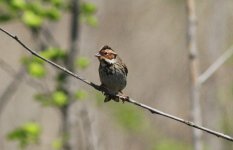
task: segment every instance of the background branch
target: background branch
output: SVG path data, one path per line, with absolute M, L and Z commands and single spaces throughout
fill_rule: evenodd
M 199 76 L 198 80 L 200 83 L 201 84 L 202 84 L 212 76 L 217 70 L 219 68 L 233 55 L 233 46 L 232 46 L 222 54 L 208 69 L 203 73 Z
M 13 93 L 15 93 L 22 81 L 24 76 L 25 76 L 26 73 L 23 67 L 22 69 L 21 67 L 20 71 L 17 72 L 15 76 L 15 77 L 5 89 L 0 97 L 0 116 L 7 103 L 11 97 L 12 95 L 13 97 Z
M 71 4 L 71 9 L 70 36 L 70 46 L 69 51 L 66 58 L 64 62 L 68 69 L 69 70 L 72 72 L 74 71 L 74 63 L 76 55 L 77 49 L 78 35 L 79 21 L 78 23 L 79 17 L 79 1 L 77 0 L 71 0 L 70 6 Z M 69 129 L 70 123 L 70 111 L 71 104 L 73 100 L 72 94 L 69 89 L 69 86 L 70 84 L 68 80 L 68 75 L 64 73 L 64 79 L 62 80 L 62 84 L 59 84 L 61 89 L 67 93 L 69 101 L 68 101 L 67 105 L 66 105 L 61 108 L 62 116 L 62 134 L 67 135 L 70 137 L 71 137 L 71 133 Z M 71 140 L 65 140 L 63 144 L 63 150 L 71 150 L 72 148 L 69 141 Z
M 91 118 L 90 116 L 90 112 L 88 112 L 88 108 L 85 106 L 87 105 L 83 106 L 81 110 L 80 111 L 80 116 L 83 124 L 84 132 L 85 132 L 87 136 L 85 136 L 85 140 L 87 144 L 86 146 L 86 150 L 98 150 L 97 135 L 95 134 L 95 130 L 93 126 L 94 126 L 93 123 L 94 118 Z
M 56 40 L 52 34 L 48 27 L 43 27 L 42 26 L 41 31 L 44 36 L 44 37 L 47 41 L 47 42 L 51 44 L 51 42 L 53 46 L 54 45 L 56 47 L 62 47 L 60 45 Z
M 12 76 L 15 76 L 17 73 L 11 66 L 2 59 L 0 59 L 0 66 L 2 70 L 3 70 Z
M 187 21 L 188 19 L 187 26 L 187 34 L 188 32 L 187 39 L 187 44 L 189 52 L 190 72 L 191 87 L 190 88 L 191 108 L 191 112 L 192 118 L 194 122 L 200 125 L 202 124 L 202 119 L 200 101 L 200 83 L 198 82 L 199 72 L 199 62 L 198 58 L 197 41 L 197 20 L 195 4 L 195 0 L 187 0 L 187 14 L 188 12 Z M 202 136 L 202 132 L 193 128 L 193 138 L 194 150 L 201 150 L 203 149 Z
M 136 101 L 131 98 L 126 99 L 123 97 L 119 95 L 114 95 L 117 97 L 124 101 L 122 102 L 127 102 L 133 104 L 151 112 L 151 113 L 160 115 L 182 123 L 189 126 L 194 128 L 199 129 L 208 133 L 224 139 L 229 141 L 233 142 L 233 138 L 232 137 L 219 132 L 214 131 L 204 127 L 197 125 L 194 123 L 169 114 L 165 113 L 161 111 Z M 85 79 L 77 74 L 76 74 L 57 64 L 41 56 L 36 52 L 32 50 L 29 48 L 15 36 L 6 31 L 1 28 L 0 29 L 0 30 L 15 40 L 29 52 L 33 55 L 43 60 L 53 66 L 63 71 L 81 81 L 91 86 L 97 90 L 103 92 L 104 92 L 107 94 L 101 87 Z
M 17 71 L 13 69 L 13 67 L 4 61 L 5 60 L 0 59 L 0 68 L 10 75 L 11 76 L 15 78 L 17 78 L 17 75 L 19 71 L 20 73 L 20 69 L 18 72 Z M 25 79 L 26 84 L 33 88 L 37 90 L 44 90 L 44 88 L 42 84 L 40 82 L 35 80 L 30 77 L 25 76 L 24 81 Z M 22 68 L 20 68 L 24 70 L 26 69 Z

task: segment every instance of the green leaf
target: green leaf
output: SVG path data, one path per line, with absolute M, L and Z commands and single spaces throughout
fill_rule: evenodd
M 93 27 L 96 27 L 98 25 L 98 21 L 96 17 L 92 15 L 88 16 L 87 15 L 86 20 L 87 24 Z
M 36 14 L 37 15 L 42 17 L 42 14 L 43 16 L 45 9 L 46 11 L 46 7 L 42 5 L 42 2 L 40 1 L 31 1 L 33 2 L 27 3 L 27 10 L 32 12 Z
M 20 61 L 22 62 L 22 64 L 26 65 L 28 67 L 30 63 L 33 63 L 31 62 L 36 63 L 43 65 L 45 64 L 44 60 L 41 59 L 35 56 L 30 56 L 32 57 L 23 56 L 25 57 L 22 57 Z
M 59 107 L 65 106 L 68 102 L 68 98 L 66 94 L 62 91 L 56 91 L 52 94 L 52 98 L 55 105 Z
M 93 3 L 87 2 L 85 2 L 81 4 L 81 13 L 83 13 L 85 15 L 91 15 L 95 13 L 97 9 L 95 5 Z
M 64 0 L 51 0 L 51 1 L 53 4 L 54 5 L 57 7 L 59 7 L 63 5 L 64 4 Z
M 97 10 L 95 5 L 93 3 L 85 2 L 81 4 L 81 8 L 79 9 L 81 9 L 80 18 L 81 22 L 84 22 L 93 27 L 96 27 L 98 25 L 98 21 L 96 17 L 93 15 L 95 14 Z
M 24 125 L 23 124 L 23 129 L 24 129 L 26 133 L 27 131 L 27 135 L 28 134 L 33 138 L 37 138 L 41 132 L 41 128 L 40 128 L 39 124 L 38 124 L 34 122 L 29 122 Z
M 43 22 L 43 20 L 42 16 L 40 16 L 31 11 L 25 11 L 22 17 L 22 21 L 28 26 L 30 27 L 34 27 L 37 28 L 41 26 Z
M 17 9 L 24 9 L 26 7 L 26 3 L 25 0 L 11 0 L 11 6 Z
M 61 150 L 63 145 L 63 140 L 60 138 L 56 139 L 52 142 L 52 145 L 53 149 L 57 150 Z
M 77 58 L 75 63 L 78 68 L 83 69 L 84 69 L 88 67 L 90 63 L 89 59 L 85 57 L 81 57 Z
M 46 72 L 44 67 L 43 64 L 36 62 L 31 62 L 30 64 L 29 62 L 27 69 L 29 74 L 35 77 L 40 78 L 44 77 Z
M 49 59 L 53 60 L 56 59 L 60 58 L 64 58 L 65 54 L 64 51 L 60 50 L 62 49 L 56 48 L 51 47 L 47 49 L 41 52 L 40 51 L 40 55 L 41 55 L 46 58 Z
M 78 100 L 82 100 L 86 98 L 87 96 L 87 92 L 84 90 L 80 90 L 82 89 L 78 90 L 75 94 L 75 98 Z
M 30 144 L 33 144 L 38 142 L 40 134 L 41 134 L 41 129 L 40 125 L 34 122 L 29 122 L 15 129 L 8 133 L 7 138 L 10 140 L 14 141 L 18 141 L 21 148 L 24 148 Z
M 17 128 L 15 129 L 9 133 L 8 132 L 7 138 L 10 140 L 15 140 L 23 138 L 27 137 L 26 136 L 25 132 L 20 128 Z
M 53 8 L 47 10 L 45 14 L 46 17 L 50 19 L 55 21 L 60 19 L 61 15 L 58 9 L 53 7 Z
M 0 13 L 0 23 L 9 21 L 10 20 L 13 18 L 10 14 L 6 14 L 2 13 L 1 15 Z
M 52 104 L 50 95 L 46 94 L 42 94 L 40 93 L 38 94 L 37 94 L 34 96 L 35 100 L 39 101 L 43 106 L 48 106 Z

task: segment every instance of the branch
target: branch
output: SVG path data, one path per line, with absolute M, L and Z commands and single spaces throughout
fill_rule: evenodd
M 113 95 L 116 97 L 120 99 L 124 102 L 127 102 L 133 104 L 151 112 L 153 114 L 157 114 L 166 117 L 184 124 L 191 127 L 204 131 L 208 133 L 224 139 L 229 141 L 233 142 L 233 138 L 232 137 L 219 132 L 214 131 L 204 127 L 197 125 L 194 123 L 169 114 L 165 113 L 161 111 L 136 101 L 131 98 L 127 98 L 127 99 L 123 96 L 117 95 Z M 105 94 L 110 94 L 105 91 L 100 86 L 93 83 L 76 74 L 57 64 L 49 60 L 48 60 L 42 56 L 41 56 L 36 52 L 32 50 L 29 48 L 15 36 L 6 31 L 1 28 L 0 29 L 0 30 L 15 40 L 29 52 L 33 55 L 43 60 L 53 66 L 63 71 L 81 81 L 91 86 L 97 90 L 103 92 L 107 93 Z
M 5 107 L 7 103 L 8 101 L 9 103 L 9 100 L 17 90 L 22 81 L 24 76 L 26 73 L 24 69 L 20 69 L 19 73 L 18 71 L 17 74 L 16 73 L 15 77 L 6 88 L 3 92 L 1 96 L 0 97 L 0 115 L 2 114 L 3 110 Z
M 98 150 L 98 146 L 97 139 L 95 132 L 95 128 L 94 130 L 93 125 L 94 127 L 93 123 L 93 119 L 91 119 L 90 114 L 90 113 L 86 107 L 85 105 L 81 110 L 80 112 L 80 116 L 82 120 L 83 124 L 83 129 L 87 136 L 85 136 L 85 140 L 87 141 L 86 148 L 88 150 Z
M 4 60 L 0 59 L 0 68 L 10 75 L 11 77 L 18 78 L 18 72 L 21 72 L 21 70 L 25 70 L 26 69 L 22 68 L 18 71 L 14 70 L 11 65 L 7 64 Z M 24 78 L 26 84 L 30 86 L 36 90 L 44 90 L 44 87 L 38 82 L 31 78 L 25 77 L 27 78 Z
M 192 118 L 194 122 L 200 125 L 202 125 L 201 105 L 200 104 L 200 85 L 198 81 L 199 71 L 199 62 L 197 46 L 197 20 L 195 0 L 186 0 L 187 14 L 187 46 L 189 53 L 190 73 L 190 82 L 191 80 L 190 90 L 191 111 Z M 194 127 L 192 132 L 193 138 L 193 140 L 194 150 L 203 150 L 202 133 L 200 130 L 195 130 Z
M 222 54 L 208 69 L 203 73 L 199 76 L 198 80 L 200 84 L 204 83 L 207 80 L 217 71 L 217 69 L 221 67 L 233 54 L 233 46 L 232 46 Z
M 57 47 L 60 47 L 59 41 L 58 43 L 52 34 L 48 27 L 42 27 L 41 30 L 42 34 L 44 34 L 44 36 L 47 41 L 47 42 L 51 44 L 51 43 Z
M 6 72 L 7 73 L 11 75 L 12 76 L 14 76 L 16 73 L 16 71 L 8 64 L 2 59 L 0 59 L 0 68 Z
M 71 72 L 73 72 L 75 67 L 74 68 L 74 63 L 77 49 L 77 45 L 79 33 L 78 32 L 79 24 L 78 19 L 79 21 L 79 0 L 71 0 L 70 3 L 71 7 L 71 11 L 70 30 L 70 46 L 68 54 L 67 52 L 67 57 L 65 58 L 64 63 Z M 61 83 L 58 87 L 66 91 L 69 99 L 68 104 L 61 108 L 62 116 L 62 134 L 66 134 L 69 135 L 73 132 L 70 132 L 69 128 L 69 124 L 70 120 L 69 119 L 70 113 L 69 109 L 70 111 L 71 102 L 73 102 L 74 101 L 71 93 L 69 90 L 65 90 L 70 87 L 70 82 L 68 82 L 68 74 L 64 74 L 64 78 Z M 71 150 L 72 148 L 70 144 L 69 140 L 65 140 L 65 141 L 63 144 L 63 150 Z

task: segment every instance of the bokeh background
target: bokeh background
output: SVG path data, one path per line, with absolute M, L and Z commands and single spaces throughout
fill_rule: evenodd
M 37 0 L 33 1 L 19 0 L 0 0 L 0 27 L 17 36 L 29 47 L 59 64 L 77 72 L 82 76 L 89 80 L 99 84 L 98 69 L 99 61 L 93 56 L 103 45 L 107 44 L 115 50 L 127 65 L 129 71 L 128 78 L 128 84 L 124 92 L 131 97 L 140 102 L 163 111 L 188 120 L 192 119 L 191 115 L 190 88 L 191 84 L 190 77 L 189 53 L 187 42 L 188 17 L 185 0 L 97 0 L 79 1 L 78 25 L 72 26 L 75 17 L 72 17 L 75 1 L 51 0 Z M 139 150 L 193 150 L 192 137 L 192 128 L 163 117 L 159 116 L 127 103 L 103 102 L 104 97 L 100 93 L 78 80 L 63 74 L 56 69 L 34 58 L 14 40 L 1 32 L 0 37 L 0 150 L 30 149 L 39 150 L 63 149 L 68 150 L 126 150 L 130 149 Z M 222 55 L 233 43 L 233 1 L 229 0 L 220 1 L 216 0 L 195 0 L 196 10 L 198 22 L 197 27 L 197 45 L 200 74 L 204 71 Z M 233 108 L 233 58 L 229 58 L 201 87 L 200 94 L 203 126 L 233 136 L 233 122 L 232 118 Z M 233 143 L 208 134 L 203 133 L 204 150 L 229 150 L 233 148 Z M 77 38 L 72 42 L 71 33 L 75 32 L 77 28 Z M 76 52 L 71 54 L 72 44 Z M 68 66 L 71 63 L 75 65 Z

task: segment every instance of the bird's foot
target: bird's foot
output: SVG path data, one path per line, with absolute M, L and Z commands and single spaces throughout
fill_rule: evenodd
M 124 95 L 120 90 L 120 94 L 116 95 L 122 100 L 123 104 L 125 101 L 129 101 L 129 96 Z

